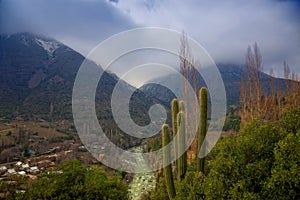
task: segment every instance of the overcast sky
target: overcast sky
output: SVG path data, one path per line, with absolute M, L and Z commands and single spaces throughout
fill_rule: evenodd
M 217 63 L 244 63 L 247 46 L 257 42 L 261 50 L 263 58 L 263 66 L 266 72 L 272 67 L 278 75 L 282 75 L 281 69 L 284 59 L 289 64 L 292 70 L 300 74 L 300 10 L 299 1 L 259 0 L 161 0 L 117 0 L 111 1 L 103 0 L 0 0 L 0 29 L 1 33 L 32 32 L 53 37 L 85 55 L 100 42 L 116 33 L 137 27 L 154 26 L 173 29 L 180 32 L 183 30 L 203 46 Z

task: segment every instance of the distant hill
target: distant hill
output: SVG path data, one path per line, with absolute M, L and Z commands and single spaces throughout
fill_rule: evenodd
M 28 33 L 22 33 L 11 35 L 0 35 L 0 117 L 4 117 L 12 119 L 19 117 L 31 120 L 40 119 L 51 120 L 72 119 L 71 101 L 72 99 L 72 90 L 77 71 L 84 59 L 82 55 L 61 43 L 53 39 L 35 35 Z M 98 86 L 96 97 L 96 106 L 97 116 L 101 126 L 105 132 L 115 131 L 116 132 L 121 132 L 113 119 L 111 108 L 111 95 L 117 82 L 120 81 L 125 94 L 130 91 L 136 90 L 130 101 L 130 109 L 131 116 L 136 123 L 142 126 L 147 125 L 150 121 L 148 114 L 148 109 L 155 103 L 161 103 L 169 109 L 171 100 L 175 96 L 168 89 L 158 85 L 146 84 L 138 90 L 120 79 L 116 75 L 106 72 L 104 72 Z M 227 96 L 227 101 L 228 105 L 239 105 L 240 91 L 240 73 L 245 74 L 244 66 L 219 64 L 218 67 L 224 82 Z M 270 77 L 266 74 L 262 73 L 262 86 L 265 92 L 270 92 Z M 285 80 L 281 79 L 275 79 L 276 84 L 283 88 L 285 84 Z M 162 77 L 160 81 L 165 82 L 173 81 L 171 74 L 167 77 Z M 198 87 L 205 85 L 204 81 L 200 78 Z M 91 62 L 92 66 L 99 68 L 100 67 Z M 132 139 L 133 143 L 137 140 Z
M 217 66 L 222 77 L 226 91 L 227 103 L 228 106 L 233 105 L 238 106 L 240 102 L 240 87 L 241 73 L 246 78 L 246 71 L 245 66 L 238 65 L 234 64 L 218 64 Z M 166 105 L 169 105 L 171 100 L 175 97 L 171 91 L 164 87 L 160 85 L 150 83 L 152 84 L 145 84 L 139 89 L 146 94 L 153 97 L 157 98 L 161 101 Z M 270 83 L 272 77 L 262 72 L 261 75 L 261 85 L 265 93 L 271 93 Z M 157 78 L 159 79 L 152 81 L 155 82 L 159 82 L 163 83 L 175 81 L 178 82 L 176 75 L 171 74 L 164 77 Z M 284 90 L 285 86 L 285 79 L 274 78 L 275 84 L 280 86 L 281 90 Z M 206 86 L 206 85 L 202 77 L 198 77 L 199 83 L 197 87 Z M 176 88 L 179 90 L 179 87 Z

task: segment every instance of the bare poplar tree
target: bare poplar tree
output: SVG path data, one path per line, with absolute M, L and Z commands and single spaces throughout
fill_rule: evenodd
M 253 120 L 254 118 L 258 118 L 262 120 L 279 120 L 282 114 L 286 109 L 300 105 L 300 90 L 299 92 L 300 85 L 297 74 L 293 73 L 292 74 L 288 65 L 287 62 L 284 62 L 283 66 L 285 82 L 285 92 L 283 92 L 279 81 L 275 81 L 274 76 L 275 76 L 273 70 L 270 71 L 270 83 L 271 93 L 269 96 L 264 90 L 263 92 L 261 84 L 262 76 L 261 78 L 262 70 L 262 57 L 259 49 L 257 43 L 252 46 L 254 47 L 248 46 L 246 57 L 246 78 L 241 74 L 240 90 L 241 94 L 241 100 L 242 108 L 241 112 L 242 126 L 247 122 Z
M 199 82 L 199 75 L 195 67 L 196 63 L 193 56 L 189 45 L 187 36 L 185 32 L 183 30 L 180 40 L 180 50 L 179 54 L 180 64 L 180 70 L 182 74 L 182 78 L 183 90 L 182 92 L 183 96 L 183 100 L 185 104 L 186 110 L 185 108 L 186 123 L 190 123 L 193 119 L 189 119 L 189 116 L 194 116 L 197 114 L 195 113 L 191 113 L 195 110 L 188 108 L 194 108 L 192 107 L 198 106 L 198 101 L 193 98 L 189 100 L 189 93 L 192 91 L 189 91 L 189 84 L 193 87 L 193 91 L 196 95 L 198 94 Z M 196 133 L 197 130 L 193 130 L 193 126 L 186 125 L 186 133 L 188 138 L 190 138 L 192 134 L 192 133 Z M 197 138 L 196 137 L 190 148 L 196 155 L 197 147 Z M 186 112 L 190 112 L 189 114 Z
M 290 94 L 290 86 L 289 82 L 291 81 L 289 81 L 290 75 L 290 68 L 285 60 L 283 64 L 284 70 L 284 74 L 286 90 L 285 92 L 287 93 L 285 93 L 286 95 Z

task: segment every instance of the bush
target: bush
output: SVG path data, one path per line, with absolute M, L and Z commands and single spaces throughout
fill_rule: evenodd
M 255 120 L 249 123 L 235 136 L 226 137 L 219 140 L 208 157 L 205 175 L 196 173 L 189 165 L 189 170 L 184 180 L 176 184 L 176 199 L 238 199 L 300 199 L 300 114 L 300 108 L 295 108 L 285 112 L 282 118 L 279 122 L 262 122 Z M 165 192 L 164 185 L 159 183 L 155 193 L 150 196 L 153 199 L 160 199 Z
M 300 199 L 300 144 L 300 132 L 299 130 L 297 134 L 289 133 L 287 137 L 278 143 L 274 151 L 275 158 L 274 165 L 271 171 L 271 175 L 268 179 L 265 184 L 265 193 L 264 195 L 266 199 Z
M 213 149 L 214 159 L 209 166 L 210 170 L 204 183 L 204 188 L 206 199 L 297 199 L 300 194 L 300 178 L 298 174 L 300 174 L 300 150 L 298 134 L 296 136 L 295 132 L 300 130 L 299 121 L 299 108 L 287 111 L 284 115 L 282 119 L 279 123 L 273 122 L 262 124 L 258 121 L 254 121 L 246 125 L 236 138 L 225 138 L 219 141 L 215 148 Z
M 127 194 L 127 185 L 118 177 L 107 174 L 102 168 L 98 167 L 92 167 L 92 168 L 84 166 L 80 161 L 74 160 L 72 161 L 68 161 L 57 167 L 55 171 L 48 173 L 44 173 L 40 175 L 37 181 L 33 183 L 32 187 L 28 189 L 22 197 L 24 199 L 119 199 L 128 199 Z
M 288 132 L 289 133 L 294 133 L 296 134 L 299 129 L 300 131 L 300 107 L 299 107 L 292 109 L 288 110 L 284 113 L 282 118 L 281 123 L 282 128 Z

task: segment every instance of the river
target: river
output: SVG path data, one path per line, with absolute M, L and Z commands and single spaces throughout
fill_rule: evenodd
M 155 174 L 149 169 L 150 172 L 144 173 L 139 173 L 135 174 L 132 181 L 129 185 L 128 194 L 129 192 L 129 199 L 134 200 L 140 200 L 143 194 L 144 194 L 150 191 L 155 188 Z M 136 159 L 138 160 L 138 164 L 137 168 L 142 168 L 144 169 L 149 168 L 147 164 L 142 155 L 139 155 Z M 144 151 L 143 150 L 142 146 L 141 146 L 131 149 L 135 152 L 137 153 L 141 153 Z

